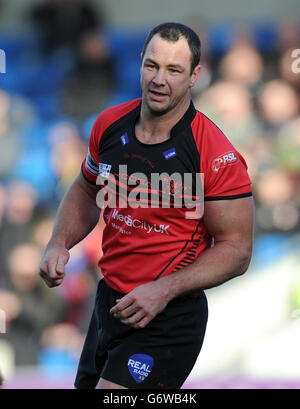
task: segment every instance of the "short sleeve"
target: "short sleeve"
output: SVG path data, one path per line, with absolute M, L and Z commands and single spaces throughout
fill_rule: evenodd
M 201 167 L 201 171 L 204 175 L 204 200 L 225 200 L 246 197 L 252 195 L 251 188 L 251 181 L 247 172 L 247 164 L 242 156 L 233 146 L 227 138 L 216 125 L 209 121 L 207 128 L 204 133 L 204 138 L 202 147 L 202 151 L 200 155 Z
M 82 164 L 82 173 L 86 180 L 91 183 L 96 184 L 99 168 L 99 150 L 100 134 L 100 130 L 98 125 L 99 117 L 95 122 L 92 129 L 89 141 L 89 145 L 87 154 Z
M 103 138 L 103 135 L 107 133 L 112 125 L 121 118 L 134 109 L 141 103 L 141 97 L 132 101 L 127 102 L 107 109 L 99 114 L 94 124 L 90 135 L 88 152 L 82 164 L 82 173 L 86 180 L 96 185 L 97 178 L 99 173 L 100 153 L 100 143 Z

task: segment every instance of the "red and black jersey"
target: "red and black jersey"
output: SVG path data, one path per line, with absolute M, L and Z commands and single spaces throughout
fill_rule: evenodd
M 95 184 L 99 175 L 105 178 L 114 177 L 119 197 L 124 196 L 132 189 L 132 184 L 128 183 L 132 175 L 145 174 L 146 180 L 144 186 L 139 179 L 140 190 L 150 195 L 142 196 L 140 203 L 145 207 L 123 207 L 118 201 L 113 208 L 107 206 L 104 210 L 104 219 L 106 224 L 103 234 L 102 248 L 103 252 L 99 265 L 105 280 L 110 287 L 125 294 L 136 287 L 178 270 L 193 262 L 206 248 L 211 246 L 211 237 L 208 233 L 202 218 L 186 218 L 187 206 L 176 207 L 172 201 L 170 207 L 164 207 L 162 192 L 160 188 L 157 196 L 150 193 L 157 193 L 150 182 L 153 174 L 181 175 L 184 181 L 184 175 L 188 174 L 195 178 L 197 174 L 205 175 L 202 181 L 204 201 L 233 199 L 251 196 L 251 182 L 248 175 L 245 161 L 215 124 L 195 108 L 192 102 L 184 115 L 171 131 L 170 138 L 162 143 L 152 144 L 143 144 L 135 137 L 135 125 L 140 115 L 141 98 L 109 109 L 100 114 L 95 122 L 91 134 L 88 153 L 82 165 L 82 173 L 88 181 Z M 193 198 L 197 197 L 194 180 L 186 196 Z M 150 197 L 157 199 L 157 207 L 150 207 Z

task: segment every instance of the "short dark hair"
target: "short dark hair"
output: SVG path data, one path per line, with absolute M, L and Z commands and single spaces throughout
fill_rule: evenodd
M 192 29 L 185 25 L 180 23 L 172 22 L 166 22 L 168 23 L 163 23 L 153 28 L 148 35 L 143 48 L 142 55 L 143 59 L 147 47 L 152 38 L 157 34 L 163 39 L 172 42 L 177 42 L 183 36 L 187 41 L 192 54 L 191 69 L 191 73 L 193 72 L 195 67 L 199 64 L 201 55 L 201 42 L 199 37 Z

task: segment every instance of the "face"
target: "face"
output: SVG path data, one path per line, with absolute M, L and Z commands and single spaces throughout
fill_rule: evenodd
M 192 55 L 188 44 L 185 38 L 181 37 L 177 42 L 171 42 L 163 39 L 157 34 L 151 40 L 148 45 L 142 62 L 141 71 L 141 85 L 143 93 L 143 102 L 152 115 L 161 115 L 170 111 L 181 104 L 182 102 L 190 99 L 190 89 L 195 83 L 200 71 L 200 66 L 198 65 L 191 75 L 191 65 Z

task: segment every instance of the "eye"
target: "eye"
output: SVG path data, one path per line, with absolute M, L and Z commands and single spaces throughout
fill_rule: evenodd
M 169 68 L 169 70 L 172 74 L 179 73 L 180 73 L 180 71 L 174 68 Z
M 151 63 L 146 63 L 143 65 L 147 68 L 154 69 L 155 67 L 155 65 Z

